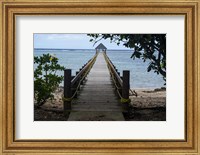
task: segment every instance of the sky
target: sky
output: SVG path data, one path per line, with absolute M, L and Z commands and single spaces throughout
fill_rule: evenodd
M 94 42 L 90 42 L 91 37 L 87 36 L 87 34 L 49 34 L 35 33 L 34 36 L 34 48 L 40 48 L 65 49 L 94 49 L 98 44 L 102 43 L 106 46 L 109 51 L 109 49 L 122 50 L 128 50 L 128 48 L 126 48 L 122 45 L 119 45 L 119 46 L 115 43 L 110 43 L 110 41 L 109 39 L 100 41 L 94 45 Z

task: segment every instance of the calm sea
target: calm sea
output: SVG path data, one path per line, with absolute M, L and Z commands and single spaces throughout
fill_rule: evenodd
M 164 82 L 161 76 L 153 72 L 147 72 L 147 67 L 149 63 L 148 61 L 144 62 L 140 59 L 136 59 L 134 60 L 130 58 L 132 53 L 132 51 L 118 50 L 109 50 L 108 49 L 107 54 L 110 58 L 117 68 L 121 75 L 123 70 L 130 70 L 130 87 L 135 89 L 138 88 L 159 88 L 164 86 Z M 75 75 L 75 72 L 79 70 L 79 68 L 83 66 L 95 53 L 95 50 L 89 50 L 61 49 L 35 49 L 34 52 L 34 56 L 40 56 L 48 53 L 54 55 L 59 59 L 59 63 L 67 68 L 72 69 L 72 74 Z M 63 74 L 63 72 L 59 72 L 58 74 Z M 35 69 L 36 65 L 34 65 Z

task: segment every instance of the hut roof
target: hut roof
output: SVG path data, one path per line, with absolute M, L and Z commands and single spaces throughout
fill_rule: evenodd
M 101 42 L 95 49 L 107 49 Z

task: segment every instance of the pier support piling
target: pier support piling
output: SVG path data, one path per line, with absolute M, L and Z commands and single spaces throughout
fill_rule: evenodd
M 65 69 L 64 72 L 64 114 L 65 114 L 69 113 L 67 112 L 71 110 L 71 101 L 70 99 L 72 94 L 71 89 L 71 69 Z
M 124 70 L 123 73 L 123 84 L 122 93 L 122 97 L 127 100 L 129 99 L 129 95 L 130 83 L 130 71 L 126 70 Z
M 123 105 L 122 105 L 125 111 L 129 111 L 129 100 L 130 102 L 129 97 L 130 82 L 130 71 L 126 70 L 125 71 L 124 69 L 123 74 L 122 80 L 123 78 L 122 93 L 123 101 Z

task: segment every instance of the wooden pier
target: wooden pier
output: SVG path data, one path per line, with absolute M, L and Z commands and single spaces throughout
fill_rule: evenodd
M 127 80 L 124 84 L 122 78 L 117 71 L 105 53 L 99 51 L 94 58 L 89 61 L 77 75 L 77 79 L 82 79 L 76 81 L 73 79 L 70 84 L 69 80 L 69 77 L 65 77 L 65 84 L 64 88 L 65 90 L 64 97 L 65 95 L 64 106 L 64 111 L 70 111 L 69 121 L 124 121 L 123 113 L 126 109 L 126 103 L 122 103 L 121 101 L 128 102 L 129 97 L 127 97 L 129 90 L 129 74 L 126 74 L 127 76 L 123 78 Z M 66 70 L 65 76 L 71 76 L 69 70 Z M 127 87 L 125 89 L 128 89 L 123 91 L 123 86 Z M 121 88 L 115 88 L 119 86 Z M 125 98 L 122 98 L 124 94 Z M 80 73 L 80 77 L 78 76 Z M 70 98 L 70 96 L 74 96 Z M 75 87 L 72 86 L 75 85 Z

